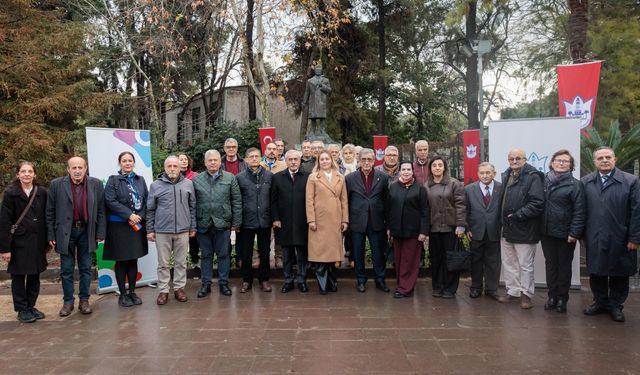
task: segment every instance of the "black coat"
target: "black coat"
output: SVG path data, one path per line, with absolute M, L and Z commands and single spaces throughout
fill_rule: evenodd
M 43 272 L 47 266 L 46 253 L 48 245 L 46 219 L 45 213 L 47 200 L 47 190 L 39 185 L 34 202 L 17 228 L 9 244 L 10 228 L 16 222 L 28 204 L 29 199 L 21 188 L 19 183 L 13 183 L 5 190 L 0 211 L 0 253 L 11 252 L 11 259 L 8 265 L 7 273 L 20 275 L 29 274 L 37 274 Z
M 254 229 L 263 228 L 270 228 L 272 224 L 271 218 L 270 199 L 270 191 L 273 174 L 260 166 L 255 174 L 251 169 L 246 169 L 239 173 L 236 177 L 241 192 L 242 200 L 242 228 Z
M 271 194 L 271 212 L 273 221 L 281 221 L 282 228 L 275 230 L 275 234 L 276 242 L 282 246 L 307 246 L 308 240 L 308 229 L 306 213 L 306 202 L 305 197 L 307 181 L 309 174 L 299 169 L 295 176 L 295 181 L 292 181 L 288 168 L 273 175 Z
M 637 177 L 615 168 L 606 187 L 603 189 L 598 171 L 581 178 L 585 188 L 587 218 L 584 236 L 587 246 L 586 250 L 588 273 L 603 276 L 631 276 L 637 272 L 637 251 L 628 251 L 627 242 L 640 243 L 640 183 Z
M 538 242 L 540 238 L 539 222 L 544 206 L 544 197 L 543 184 L 544 174 L 528 164 L 525 164 L 515 182 L 508 187 L 511 176 L 511 168 L 508 168 L 502 175 L 503 190 L 502 223 L 503 231 L 502 235 L 508 242 L 517 243 L 525 243 L 534 244 Z
M 573 177 L 569 172 L 568 174 L 561 175 L 556 183 L 550 184 L 548 178 L 545 182 L 545 202 L 541 226 L 541 233 L 544 235 L 557 238 L 567 238 L 569 235 L 575 238 L 581 238 L 584 230 L 586 209 L 585 204 L 584 188 L 581 182 Z
M 387 226 L 393 237 L 404 239 L 417 238 L 421 234 L 428 235 L 430 231 L 430 210 L 428 201 L 426 188 L 422 185 L 415 182 L 407 188 L 397 181 L 390 185 L 387 206 Z
M 148 193 L 147 185 L 143 176 L 137 175 L 132 179 L 141 201 L 141 208 L 138 210 L 135 209 L 132 193 L 127 184 L 127 176 L 118 174 L 110 176 L 104 189 L 104 198 L 107 216 L 112 215 L 119 216 L 124 219 L 128 219 L 131 214 L 135 213 L 145 219 Z
M 348 197 L 350 230 L 360 233 L 365 233 L 370 219 L 370 225 L 374 231 L 382 231 L 386 229 L 385 222 L 385 203 L 387 199 L 388 189 L 387 175 L 382 172 L 375 170 L 370 171 L 370 178 L 373 178 L 372 187 L 370 195 L 366 195 L 364 183 L 360 169 L 358 169 L 345 177 Z

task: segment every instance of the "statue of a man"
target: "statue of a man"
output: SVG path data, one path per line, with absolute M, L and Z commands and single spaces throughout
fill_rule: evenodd
M 322 67 L 319 63 L 315 68 L 315 75 L 307 81 L 304 96 L 303 105 L 308 108 L 308 117 L 311 125 L 306 138 L 311 139 L 330 139 L 325 130 L 325 122 L 327 115 L 327 97 L 331 91 L 331 87 L 328 79 L 322 75 Z

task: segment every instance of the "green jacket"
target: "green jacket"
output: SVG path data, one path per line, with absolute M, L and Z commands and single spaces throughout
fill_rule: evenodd
M 240 228 L 242 221 L 242 200 L 240 188 L 234 175 L 228 172 L 220 170 L 218 175 L 213 180 L 208 172 L 204 172 L 199 174 L 192 180 L 196 194 L 196 210 L 197 230 L 202 233 L 207 231 L 211 227 L 218 229 Z

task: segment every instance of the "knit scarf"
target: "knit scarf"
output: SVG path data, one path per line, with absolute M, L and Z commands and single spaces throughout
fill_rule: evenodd
M 399 177 L 399 182 L 403 187 L 407 188 L 409 187 L 414 183 L 415 179 L 412 175 L 408 180 L 404 180 L 403 177 Z
M 388 166 L 386 162 L 385 161 L 382 165 L 383 168 L 386 173 L 391 176 L 391 175 L 395 175 L 398 172 L 399 168 L 399 163 L 393 166 Z

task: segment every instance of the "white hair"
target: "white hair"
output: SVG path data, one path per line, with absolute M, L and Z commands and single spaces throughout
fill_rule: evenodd
M 427 146 L 428 149 L 429 145 L 427 141 L 425 140 L 419 140 L 415 142 L 415 147 L 416 151 L 420 146 Z
M 210 157 L 209 156 L 213 154 L 219 158 L 221 158 L 221 155 L 218 150 L 212 149 L 205 151 L 204 159 L 206 160 Z

